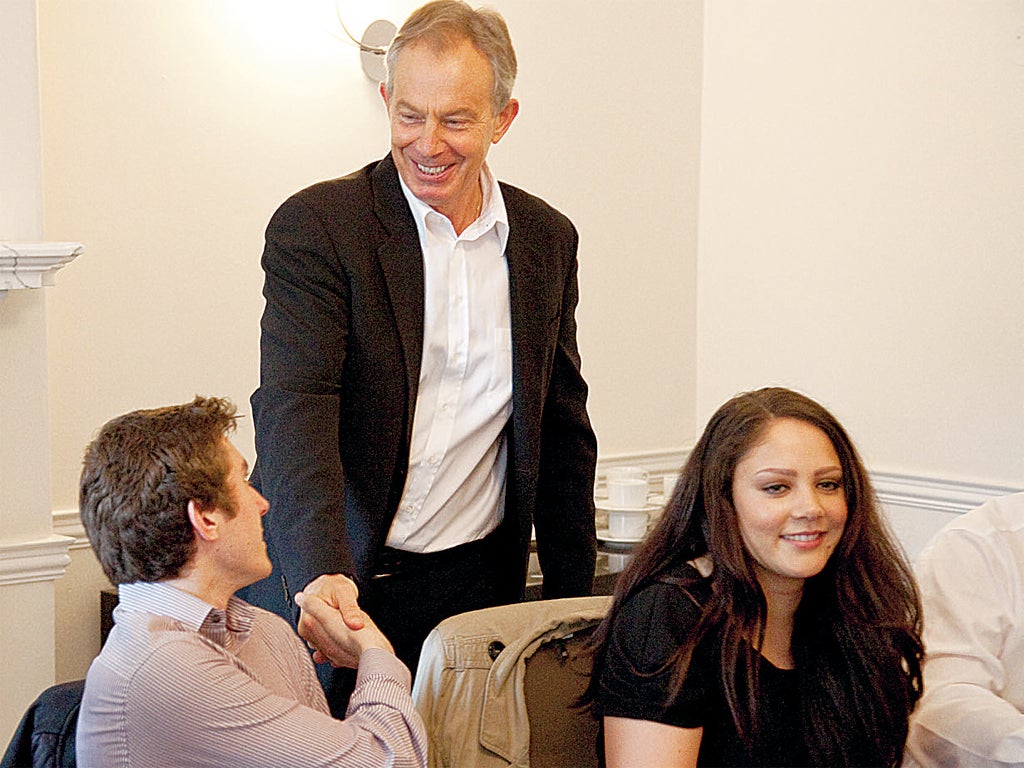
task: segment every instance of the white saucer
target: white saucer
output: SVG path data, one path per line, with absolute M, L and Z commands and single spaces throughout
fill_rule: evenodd
M 612 537 L 608 529 L 597 529 L 596 534 L 598 540 L 603 543 L 620 544 L 631 544 L 640 543 L 644 537 L 642 536 L 634 538 L 632 537 Z

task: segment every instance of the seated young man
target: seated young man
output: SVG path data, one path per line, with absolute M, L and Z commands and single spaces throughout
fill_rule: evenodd
M 235 591 L 271 573 L 260 521 L 269 504 L 247 481 L 247 463 L 226 437 L 235 428 L 235 407 L 226 400 L 196 397 L 190 404 L 129 413 L 107 423 L 86 450 L 80 488 L 80 511 L 87 535 L 107 576 L 120 588 L 114 628 L 89 671 L 77 730 L 77 760 L 82 768 L 151 768 L 155 766 L 303 766 L 426 766 L 426 742 L 422 723 L 410 699 L 410 674 L 370 618 L 360 613 L 354 630 L 345 624 L 337 608 L 312 594 L 295 596 L 302 611 L 299 632 L 317 648 L 315 659 L 358 668 L 356 685 L 344 720 L 332 719 L 307 649 L 286 622 L 233 596 Z M 354 603 L 355 585 L 347 584 Z

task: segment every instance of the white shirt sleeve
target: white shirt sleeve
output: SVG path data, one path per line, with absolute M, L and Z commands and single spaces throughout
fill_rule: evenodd
M 983 766 L 1024 764 L 1024 715 L 1019 709 L 1024 693 L 1024 627 L 1021 623 L 1024 595 L 1019 533 L 970 530 L 954 527 L 941 533 L 919 560 L 917 571 L 924 611 L 924 640 L 925 646 L 924 695 L 912 719 L 907 748 L 907 765 L 934 766 Z

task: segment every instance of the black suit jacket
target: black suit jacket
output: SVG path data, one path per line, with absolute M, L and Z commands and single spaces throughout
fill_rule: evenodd
M 293 593 L 320 574 L 340 572 L 367 579 L 383 545 L 405 485 L 423 342 L 424 269 L 415 221 L 401 190 L 391 156 L 346 177 L 316 184 L 294 195 L 279 208 L 268 225 L 263 261 L 266 306 L 262 321 L 260 386 L 252 397 L 258 457 L 254 479 L 271 504 L 264 522 L 275 566 Z M 569 220 L 539 199 L 504 183 L 501 188 L 509 218 L 507 254 L 510 285 L 513 377 L 505 524 L 510 541 L 509 577 L 521 593 L 525 579 L 531 523 L 535 523 L 546 598 L 590 593 L 596 552 L 593 497 L 596 442 L 586 411 L 587 387 L 581 374 L 574 314 L 577 302 L 577 233 Z M 280 575 L 269 580 L 279 588 Z

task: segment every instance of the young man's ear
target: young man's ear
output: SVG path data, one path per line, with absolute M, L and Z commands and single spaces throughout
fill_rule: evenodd
M 214 506 L 206 506 L 195 499 L 188 501 L 187 512 L 195 534 L 203 540 L 214 541 L 219 538 L 219 527 L 223 519 L 220 511 Z

